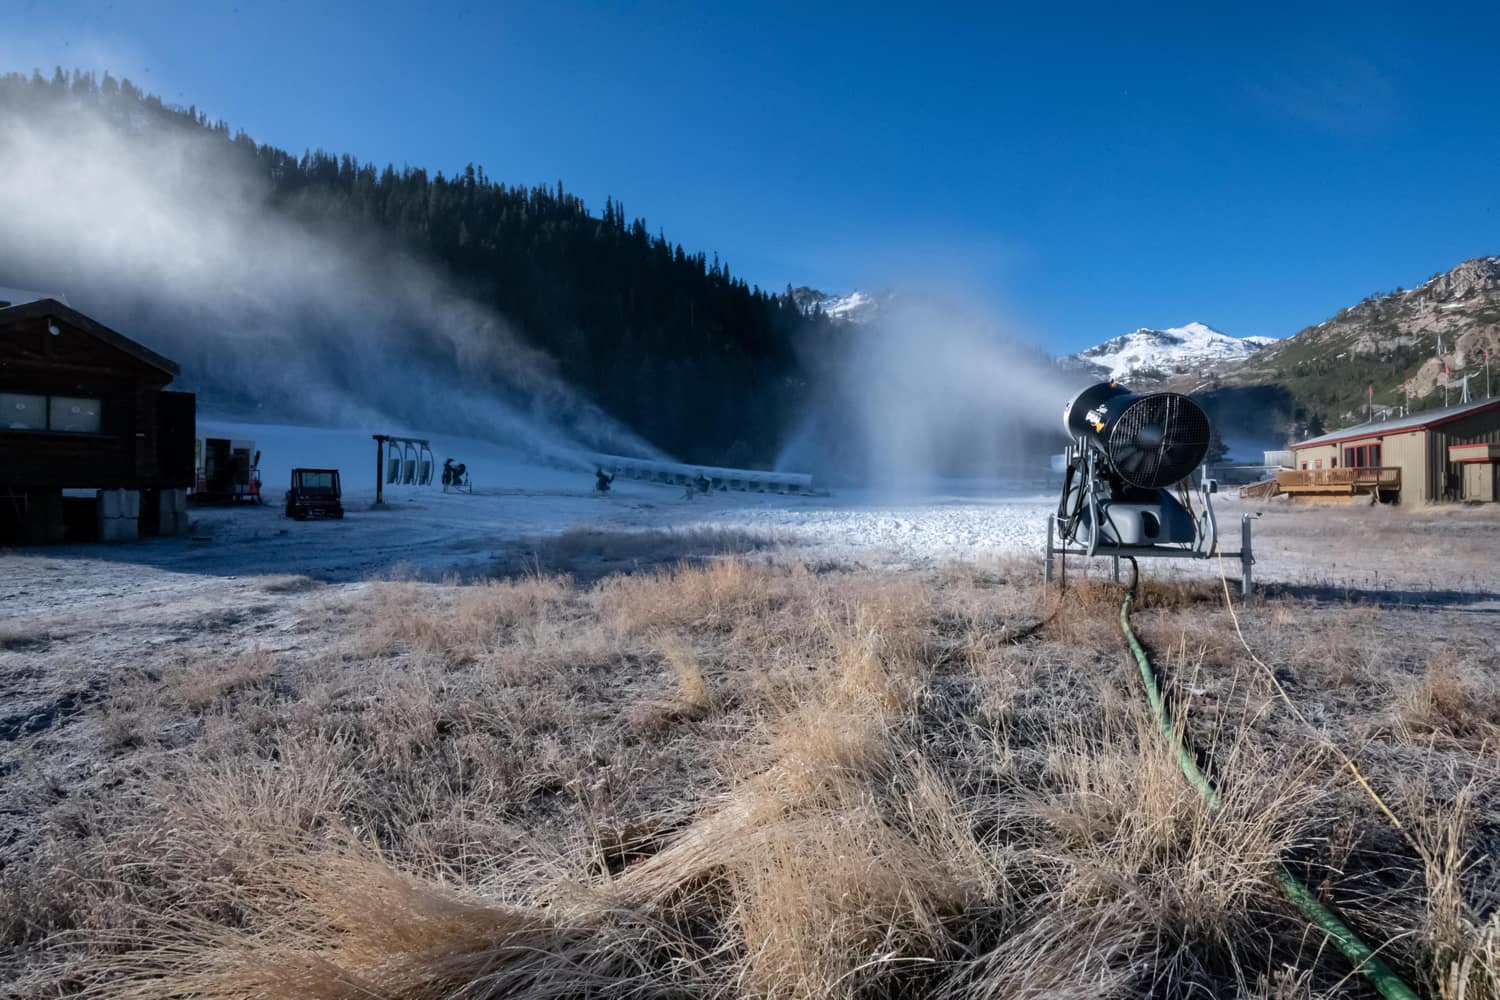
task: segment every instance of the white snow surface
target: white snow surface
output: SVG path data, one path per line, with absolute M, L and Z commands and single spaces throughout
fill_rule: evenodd
M 1198 322 L 1192 322 L 1180 327 L 1157 330 L 1144 327 L 1078 353 L 1075 358 L 1106 370 L 1111 379 L 1126 379 L 1140 372 L 1172 372 L 1179 368 L 1189 369 L 1204 364 L 1244 360 L 1276 340 L 1266 337 L 1235 337 Z
M 260 453 L 265 505 L 193 508 L 191 538 L 158 538 L 120 545 L 70 545 L 18 551 L 15 557 L 43 556 L 82 560 L 82 565 L 139 564 L 170 573 L 221 577 L 301 573 L 321 580 L 347 582 L 399 574 L 469 578 L 521 570 L 536 547 L 567 532 L 690 534 L 697 529 L 787 546 L 814 558 L 895 567 L 1040 551 L 1054 497 L 1036 482 L 1023 486 L 996 480 L 941 481 L 897 500 L 867 491 L 842 491 L 823 497 L 726 492 L 685 499 L 681 487 L 617 479 L 608 496 L 596 495 L 592 465 L 548 466 L 516 450 L 489 442 L 380 427 L 381 431 L 429 438 L 438 467 L 449 456 L 468 465 L 473 494 L 444 493 L 440 487 L 385 487 L 385 507 L 374 509 L 375 445 L 369 430 L 342 430 L 201 420 L 197 436 L 253 440 Z M 345 519 L 299 522 L 284 518 L 281 505 L 292 467 L 338 467 L 344 491 Z M 582 535 L 570 545 L 586 548 L 594 542 Z
M 882 303 L 890 300 L 891 292 L 872 293 L 856 290 L 846 295 L 834 295 L 815 290 L 808 289 L 800 295 L 798 301 L 803 310 L 809 312 L 816 307 L 826 316 L 854 323 L 865 323 L 875 319 L 879 315 Z
M 864 322 L 872 319 L 879 309 L 879 303 L 874 297 L 864 292 L 856 290 L 848 295 L 839 297 L 831 297 L 824 302 L 822 311 L 831 316 L 856 322 Z

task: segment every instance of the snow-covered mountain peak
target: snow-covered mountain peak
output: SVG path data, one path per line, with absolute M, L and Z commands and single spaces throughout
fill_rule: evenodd
M 1275 340 L 1267 337 L 1235 337 L 1200 322 L 1191 322 L 1183 326 L 1164 329 L 1141 328 L 1080 352 L 1075 357 L 1084 363 L 1107 372 L 1112 380 L 1139 376 L 1160 376 L 1183 370 L 1191 370 L 1205 365 L 1240 361 L 1252 355 Z
M 803 286 L 791 290 L 793 300 L 804 313 L 810 314 L 816 309 L 826 316 L 855 323 L 863 323 L 874 319 L 879 312 L 882 302 L 890 300 L 889 293 L 874 294 L 857 290 L 842 296 L 833 295 L 811 288 Z
M 1160 332 L 1186 340 L 1193 338 L 1226 337 L 1230 335 L 1205 324 L 1194 321 L 1180 327 L 1167 329 Z

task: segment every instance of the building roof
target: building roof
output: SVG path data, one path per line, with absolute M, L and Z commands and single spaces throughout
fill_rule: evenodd
M 39 317 L 52 317 L 62 320 L 143 363 L 175 377 L 181 372 L 177 364 L 55 299 L 47 298 L 0 309 L 0 326 Z
M 4 286 L 0 286 L 0 308 L 23 304 L 43 299 L 54 299 L 66 304 L 67 300 L 65 295 L 58 293 L 50 293 Z
M 1292 447 L 1293 451 L 1309 447 L 1334 444 L 1345 441 L 1419 430 L 1492 409 L 1500 409 L 1500 397 L 1432 410 L 1428 410 L 1395 419 L 1370 421 L 1294 443 Z

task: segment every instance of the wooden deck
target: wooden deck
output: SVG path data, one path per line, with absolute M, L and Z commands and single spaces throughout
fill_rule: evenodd
M 1262 499 L 1276 496 L 1280 491 L 1278 483 L 1274 477 L 1246 485 L 1240 488 L 1239 497 L 1249 499 Z
M 1311 499 L 1339 499 L 1362 495 L 1377 494 L 1382 500 L 1395 499 L 1401 488 L 1401 469 L 1397 467 L 1371 467 L 1304 470 L 1281 470 L 1276 475 L 1276 492 Z

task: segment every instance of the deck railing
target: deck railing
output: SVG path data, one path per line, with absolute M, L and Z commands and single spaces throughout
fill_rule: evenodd
M 1401 467 L 1349 467 L 1344 468 L 1301 470 L 1281 470 L 1276 475 L 1276 481 L 1281 490 L 1288 492 L 1296 491 L 1363 492 L 1375 490 L 1384 491 L 1395 491 L 1401 488 Z

